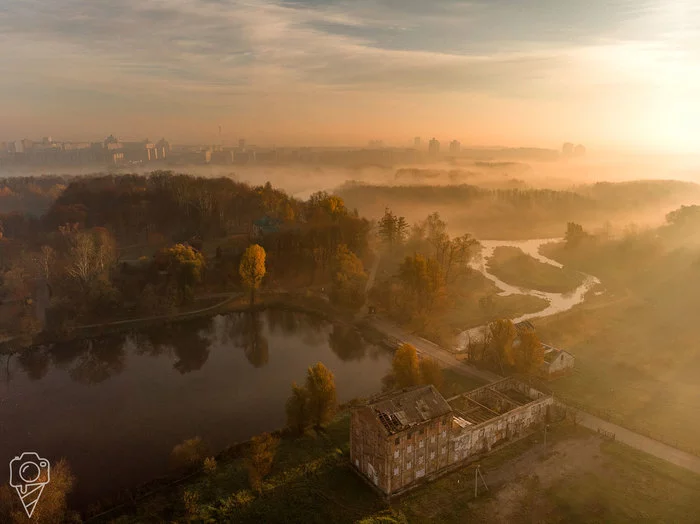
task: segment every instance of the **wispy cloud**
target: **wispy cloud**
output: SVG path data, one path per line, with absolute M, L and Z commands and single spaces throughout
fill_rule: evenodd
M 515 99 L 563 100 L 575 96 L 590 97 L 619 88 L 647 90 L 668 84 L 699 56 L 698 30 L 686 21 L 698 14 L 691 1 L 608 0 L 490 0 L 425 2 L 417 0 L 303 0 L 295 1 L 231 0 L 0 0 L 0 92 L 5 103 L 46 105 L 47 92 L 71 105 L 107 103 L 149 111 L 181 108 L 243 107 L 245 97 L 297 93 L 364 93 L 478 94 Z M 696 87 L 698 76 L 692 76 L 685 81 Z

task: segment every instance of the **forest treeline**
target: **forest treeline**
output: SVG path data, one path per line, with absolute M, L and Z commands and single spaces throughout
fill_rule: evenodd
M 700 199 L 700 186 L 692 183 L 667 180 L 646 180 L 616 183 L 605 182 L 572 187 L 567 190 L 542 189 L 524 187 L 514 179 L 504 178 L 504 182 L 510 180 L 514 187 L 489 188 L 473 184 L 441 185 L 410 184 L 398 186 L 373 185 L 355 182 L 345 184 L 337 192 L 349 206 L 357 208 L 365 217 L 380 217 L 386 205 L 413 222 L 439 208 L 441 215 L 448 219 L 454 231 L 469 232 L 480 238 L 501 238 L 505 239 L 546 238 L 561 235 L 562 224 L 572 221 L 591 227 L 609 221 L 627 223 L 636 221 L 648 223 L 652 220 L 663 220 L 663 212 Z
M 148 176 L 136 175 L 82 177 L 72 179 L 42 215 L 14 212 L 0 214 L 0 300 L 5 313 L 0 328 L 6 335 L 32 334 L 41 329 L 36 313 L 37 302 L 45 302 L 46 329 L 64 335 L 77 325 L 114 319 L 172 313 L 190 304 L 201 294 L 252 289 L 240 262 L 250 245 L 259 245 L 265 285 L 287 289 L 328 286 L 331 298 L 340 306 L 358 308 L 364 301 L 365 271 L 363 261 L 368 257 L 369 222 L 347 208 L 341 198 L 319 191 L 302 202 L 269 185 L 252 186 L 226 178 L 202 178 L 157 171 Z M 259 274 L 253 287 L 257 289 L 263 277 Z

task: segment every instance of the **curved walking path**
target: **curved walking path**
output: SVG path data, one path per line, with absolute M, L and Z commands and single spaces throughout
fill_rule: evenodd
M 401 328 L 387 321 L 380 319 L 374 318 L 370 320 L 372 326 L 390 337 L 412 345 L 420 355 L 427 356 L 439 362 L 443 367 L 447 367 L 460 374 L 474 378 L 485 383 L 493 382 L 501 379 L 502 377 L 489 371 L 481 370 L 466 364 L 456 358 L 448 351 L 442 348 L 436 344 L 421 337 L 416 336 L 405 331 Z
M 222 297 L 225 299 L 214 305 L 192 311 L 147 317 L 142 317 L 117 321 L 106 323 L 99 323 L 86 325 L 76 326 L 76 329 L 81 329 L 100 328 L 114 326 L 133 324 L 158 320 L 175 320 L 185 318 L 214 310 L 226 304 L 232 300 L 242 295 L 242 293 L 222 293 L 207 295 L 197 298 L 213 298 Z

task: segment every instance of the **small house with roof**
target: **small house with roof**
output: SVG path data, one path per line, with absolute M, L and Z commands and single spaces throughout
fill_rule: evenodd
M 575 363 L 575 357 L 567 351 L 559 349 L 544 343 L 541 343 L 544 353 L 544 360 L 539 369 L 539 374 L 545 378 L 552 378 L 569 373 L 573 370 Z M 516 330 L 518 335 L 526 331 L 535 331 L 534 325 L 528 321 L 523 321 L 515 324 Z M 516 338 L 516 343 L 519 341 Z
M 547 378 L 551 378 L 569 373 L 573 370 L 575 363 L 575 357 L 569 352 L 550 346 L 546 344 L 542 344 L 544 351 L 544 361 L 540 367 L 540 371 L 541 375 Z

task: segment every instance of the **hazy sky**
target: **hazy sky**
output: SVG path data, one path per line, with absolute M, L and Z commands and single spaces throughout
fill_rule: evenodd
M 215 140 L 221 123 L 225 139 L 232 141 L 243 135 L 256 143 L 363 143 L 372 138 L 406 144 L 416 135 L 481 144 L 557 146 L 566 139 L 597 147 L 649 147 L 694 150 L 700 136 L 700 9 L 697 0 L 473 0 L 309 1 L 159 0 L 0 0 L 0 140 L 51 135 L 64 139 L 98 139 L 112 132 L 126 138 L 167 137 L 176 142 Z

